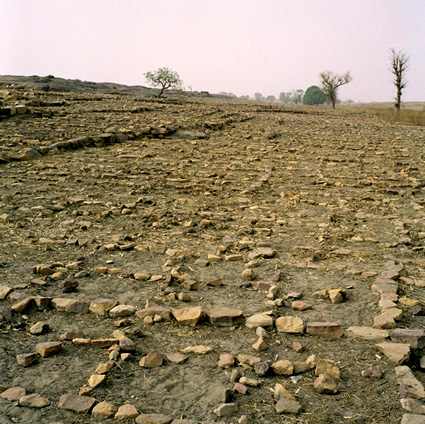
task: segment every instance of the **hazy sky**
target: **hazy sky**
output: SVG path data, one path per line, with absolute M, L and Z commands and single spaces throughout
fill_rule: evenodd
M 425 0 L 0 0 L 0 74 L 25 75 L 46 75 L 100 82 L 115 82 L 133 85 L 148 85 L 142 73 L 165 66 L 176 70 L 184 81 L 185 87 L 215 93 L 223 91 L 252 96 L 255 92 L 278 97 L 280 92 L 319 84 L 319 72 L 329 70 L 341 73 L 351 70 L 353 82 L 339 90 L 340 98 L 361 101 L 392 101 L 395 94 L 389 62 L 389 49 L 405 50 L 410 56 L 409 84 L 402 99 L 406 101 L 425 101 Z

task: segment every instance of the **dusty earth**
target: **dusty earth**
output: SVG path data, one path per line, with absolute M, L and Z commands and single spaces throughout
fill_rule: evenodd
M 372 340 L 352 337 L 349 326 L 374 327 L 374 317 L 380 314 L 380 294 L 371 287 L 388 266 L 401 265 L 393 279 L 398 283 L 398 308 L 404 312 L 396 327 L 424 329 L 425 231 L 425 128 L 384 123 L 356 111 L 294 108 L 203 99 L 151 99 L 123 96 L 2 90 L 3 107 L 17 103 L 30 108 L 0 121 L 0 285 L 5 299 L 0 300 L 0 390 L 18 386 L 47 397 L 51 404 L 41 409 L 19 406 L 19 402 L 0 398 L 0 423 L 81 423 L 112 422 L 58 408 L 60 395 L 79 393 L 100 363 L 108 362 L 108 350 L 63 339 L 63 350 L 49 357 L 40 357 L 27 368 L 17 364 L 16 355 L 34 352 L 37 343 L 61 340 L 61 334 L 79 330 L 85 339 L 110 339 L 118 328 L 136 344 L 129 357 L 116 360 L 104 383 L 86 395 L 119 406 L 129 402 L 142 414 L 163 413 L 174 419 L 235 423 L 399 423 L 404 413 L 394 370 L 399 364 L 387 358 Z M 276 327 L 266 328 L 265 349 L 257 351 L 252 346 L 258 339 L 255 328 L 248 328 L 243 322 L 221 327 L 204 318 L 192 326 L 182 325 L 175 318 L 150 321 L 133 313 L 126 317 L 61 311 L 49 304 L 50 298 L 69 298 L 89 302 L 103 297 L 143 310 L 147 302 L 174 309 L 200 306 L 205 314 L 219 307 L 239 308 L 245 318 L 264 312 L 272 317 L 297 316 L 305 323 L 330 321 L 345 329 L 341 338 L 277 331 Z M 304 361 L 312 355 L 330 362 L 341 370 L 337 395 L 318 394 L 313 385 L 316 378 L 314 368 L 296 375 L 260 374 L 237 359 L 233 368 L 216 366 L 221 354 L 258 356 L 263 361 Z M 169 353 L 200 344 L 213 350 L 203 355 L 190 353 L 182 365 L 165 361 L 161 367 L 143 368 L 138 363 L 147 353 Z M 234 389 L 235 370 L 260 382 L 258 387 L 249 386 L 246 394 L 233 393 L 236 411 L 221 418 L 213 411 L 223 402 L 225 388 Z M 275 383 L 281 383 L 303 407 L 298 414 L 276 414 Z M 419 363 L 423 351 L 413 348 L 407 364 L 420 382 L 425 383 L 425 377 Z M 328 297 L 314 295 L 318 290 L 345 289 L 345 302 L 333 304 Z M 361 371 L 377 365 L 383 373 L 380 378 L 363 377 Z M 30 328 L 39 321 L 48 323 L 49 329 L 38 336 L 30 333 Z M 28 301 L 21 309 L 23 298 L 47 297 L 44 309 Z M 293 296 L 313 307 L 302 311 L 291 309 Z M 300 342 L 302 349 L 294 349 L 294 342 Z

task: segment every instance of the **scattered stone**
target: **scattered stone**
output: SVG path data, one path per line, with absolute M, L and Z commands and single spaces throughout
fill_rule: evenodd
M 17 362 L 20 365 L 25 367 L 29 366 L 34 363 L 37 359 L 37 354 L 35 353 L 28 353 L 26 354 L 20 354 L 16 356 Z
M 115 419 L 116 419 L 120 421 L 126 421 L 137 418 L 139 414 L 138 410 L 137 409 L 134 405 L 128 404 L 126 404 L 119 407 L 117 412 L 115 415 Z
M 206 313 L 211 324 L 218 326 L 232 326 L 240 324 L 243 322 L 243 312 L 239 309 L 234 309 L 222 307 L 211 310 Z
M 180 365 L 187 361 L 188 358 L 189 357 L 180 353 L 176 352 L 177 353 L 167 353 L 164 355 L 167 361 L 172 364 L 179 365 Z
M 403 409 L 415 414 L 425 415 L 425 405 L 421 402 L 416 399 L 410 398 L 405 398 L 400 400 Z
M 220 417 L 222 417 L 232 415 L 236 413 L 237 412 L 237 408 L 236 404 L 232 403 L 221 403 L 214 411 L 214 413 Z
M 141 358 L 140 362 L 139 360 L 139 365 L 144 368 L 153 368 L 162 366 L 164 358 L 162 354 L 156 353 L 151 353 Z
M 282 384 L 278 383 L 276 383 L 274 389 L 274 396 L 276 400 L 283 398 L 294 400 L 295 400 L 295 398 Z
M 52 341 L 54 342 L 49 342 L 41 343 L 37 344 L 35 348 L 36 352 L 40 354 L 40 356 L 45 357 L 49 357 L 56 354 L 62 350 L 63 346 L 62 342 L 58 342 Z
M 318 335 L 330 337 L 334 338 L 338 338 L 342 336 L 344 332 L 343 328 L 339 324 L 331 322 L 311 322 L 307 324 L 307 334 L 314 335 Z
M 180 350 L 180 352 L 185 353 L 192 353 L 200 355 L 203 355 L 208 353 L 212 351 L 212 348 L 207 346 L 199 345 L 197 346 L 189 346 Z
M 34 394 L 24 396 L 19 399 L 19 402 L 20 406 L 36 408 L 42 408 L 47 406 L 50 405 L 50 401 L 45 397 L 39 394 L 34 393 Z
M 250 367 L 254 366 L 255 364 L 256 363 L 261 362 L 261 358 L 255 356 L 243 354 L 239 354 L 237 357 L 238 362 L 242 365 L 246 365 Z
M 234 366 L 235 364 L 235 358 L 233 354 L 221 354 L 219 358 L 219 360 L 217 364 L 219 368 L 229 368 Z
M 400 364 L 407 361 L 410 356 L 410 345 L 401 343 L 382 342 L 376 345 L 385 355 L 390 361 L 395 362 Z
M 74 313 L 87 313 L 89 310 L 89 302 L 81 301 L 82 300 L 63 298 L 54 298 L 51 302 L 52 306 L 59 311 L 62 311 Z
M 283 397 L 278 400 L 278 401 L 275 407 L 276 412 L 279 414 L 285 413 L 294 414 L 298 414 L 301 410 L 301 406 L 297 401 Z
M 106 375 L 102 374 L 93 374 L 89 377 L 88 382 L 88 386 L 93 389 L 104 383 L 106 379 Z
M 334 394 L 338 393 L 338 388 L 334 378 L 326 374 L 321 374 L 314 382 L 314 387 L 319 394 Z
M 361 374 L 363 377 L 376 378 L 381 378 L 383 374 L 379 366 L 373 366 L 366 369 L 362 370 Z
M 301 343 L 297 341 L 294 341 L 292 344 L 292 348 L 298 353 L 302 351 L 303 349 L 303 347 Z
M 38 322 L 31 326 L 29 330 L 30 334 L 36 335 L 40 335 L 48 332 L 49 330 L 49 324 L 45 322 Z
M 402 343 L 408 343 L 412 348 L 417 349 L 421 349 L 425 347 L 425 330 L 421 329 L 403 329 L 402 328 L 391 331 L 391 340 L 395 342 Z
M 75 395 L 69 394 L 65 394 L 60 397 L 58 405 L 59 409 L 69 410 L 78 413 L 85 414 L 89 412 L 96 403 L 96 399 L 86 396 Z
M 339 368 L 335 366 L 331 363 L 325 360 L 319 360 L 317 363 L 315 370 L 315 374 L 316 376 L 320 376 L 321 374 L 325 374 L 330 376 L 334 378 L 340 378 L 340 372 Z
M 73 280 L 64 280 L 60 285 L 60 287 L 63 293 L 70 293 L 76 291 L 77 287 L 78 289 L 79 284 L 77 281 Z M 57 276 L 60 278 L 62 275 L 62 273 L 56 273 L 51 276 L 52 279 L 56 274 L 60 274 Z
M 165 415 L 161 414 L 140 414 L 136 419 L 136 423 L 139 424 L 170 424 L 173 420 L 173 419 Z
M 249 260 L 254 260 L 260 257 L 267 258 L 272 258 L 276 255 L 276 251 L 273 249 L 269 247 L 261 247 L 252 252 L 248 255 Z
M 12 288 L 5 286 L 0 286 L 0 300 L 4 300 L 13 290 Z
M 136 311 L 136 307 L 129 305 L 118 305 L 114 307 L 109 311 L 109 315 L 114 318 L 120 318 L 129 316 L 133 315 Z
M 278 332 L 293 333 L 299 334 L 303 334 L 304 330 L 304 324 L 303 320 L 295 316 L 284 316 L 276 319 L 276 327 Z
M 264 328 L 273 327 L 274 320 L 271 316 L 263 314 L 256 314 L 251 316 L 246 319 L 245 324 L 248 328 L 253 328 L 262 327 Z
M 111 334 L 114 338 L 118 339 L 119 343 L 120 349 L 125 352 L 132 352 L 136 350 L 136 346 L 134 342 L 121 331 L 120 330 L 116 330 Z
M 87 338 L 74 338 L 72 341 L 73 344 L 78 346 L 82 346 L 91 344 L 91 339 Z
M 311 304 L 308 303 L 303 301 L 293 301 L 291 305 L 292 309 L 298 311 L 303 311 L 308 310 L 313 308 Z
M 105 363 L 100 363 L 97 367 L 95 371 L 95 374 L 106 374 L 110 372 L 114 365 L 114 362 L 110 360 L 111 361 L 109 361 Z
M 84 338 L 84 334 L 82 331 L 78 331 L 69 331 L 65 333 L 60 336 L 60 340 L 63 340 L 70 341 L 76 338 Z
M 256 342 L 252 345 L 252 348 L 257 351 L 262 351 L 267 350 L 268 346 L 267 344 L 264 340 L 264 338 L 260 336 Z
M 107 419 L 111 417 L 117 412 L 117 408 L 112 404 L 108 402 L 104 401 L 99 403 L 92 409 L 92 416 L 98 419 Z
M 374 327 L 384 329 L 391 329 L 396 327 L 396 324 L 393 317 L 387 313 L 383 313 L 385 314 L 378 315 L 374 317 Z
M 251 281 L 255 279 L 256 275 L 253 269 L 249 268 L 242 271 L 241 275 L 242 279 L 249 281 Z
M 271 367 L 274 373 L 278 375 L 292 375 L 294 370 L 294 368 L 292 362 L 288 360 L 279 360 L 271 365 Z
M 340 288 L 337 289 L 333 289 L 329 291 L 329 298 L 333 304 L 337 304 L 345 302 L 346 298 L 346 294 L 345 290 L 344 290 Z
M 352 326 L 347 329 L 346 332 L 349 337 L 358 338 L 366 340 L 376 340 L 385 339 L 389 337 L 389 332 L 386 330 L 363 326 Z
M 246 385 L 246 386 L 257 387 L 260 385 L 260 381 L 258 381 L 258 380 L 243 376 L 239 379 L 239 383 Z
M 28 297 L 14 304 L 11 308 L 14 312 L 18 313 L 22 313 L 24 312 L 33 306 L 34 302 L 33 298 L 32 297 Z
M 119 340 L 115 338 L 111 338 L 107 339 L 97 339 L 91 340 L 91 343 L 93 347 L 102 348 L 108 348 L 112 346 L 117 345 L 119 342 Z
M 400 424 L 425 424 L 425 415 L 413 414 L 406 413 L 405 415 L 404 413 Z
M 13 387 L 7 389 L 3 391 L 0 395 L 1 398 L 6 399 L 10 401 L 19 401 L 19 399 L 26 395 L 26 389 L 21 387 Z
M 262 376 L 266 375 L 270 368 L 271 364 L 271 362 L 269 361 L 260 361 L 262 362 L 258 362 L 254 363 L 254 370 L 257 375 Z
M 164 320 L 168 321 L 171 320 L 171 309 L 168 308 L 163 306 L 157 305 L 153 305 L 137 311 L 136 314 L 140 319 L 143 319 L 147 317 L 151 317 L 153 318 L 158 315 Z
M 118 304 L 118 301 L 113 299 L 103 298 L 98 298 L 90 302 L 89 309 L 90 311 L 99 315 L 104 315 Z
M 246 385 L 239 383 L 235 383 L 234 388 L 233 386 L 233 391 L 240 394 L 245 395 L 247 393 L 247 389 L 248 390 Z
M 190 307 L 178 309 L 175 309 L 171 312 L 179 324 L 187 326 L 195 326 L 202 319 L 203 315 L 203 311 L 201 307 L 197 306 L 198 307 Z

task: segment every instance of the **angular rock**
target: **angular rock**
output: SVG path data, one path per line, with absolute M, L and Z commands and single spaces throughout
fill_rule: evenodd
M 268 347 L 268 346 L 263 337 L 261 335 L 258 339 L 252 346 L 253 349 L 259 351 L 263 351 L 267 349 Z
M 114 299 L 102 298 L 98 298 L 90 302 L 89 309 L 90 311 L 99 315 L 104 315 L 108 312 L 118 304 L 118 301 Z
M 234 366 L 235 364 L 235 358 L 233 354 L 221 354 L 218 361 L 217 366 L 221 368 L 229 368 Z
M 49 342 L 41 343 L 37 344 L 35 348 L 36 352 L 40 354 L 40 356 L 45 357 L 49 357 L 61 351 L 64 345 L 60 342 L 51 341 L 53 342 Z
M 425 415 L 414 414 L 406 413 L 405 415 L 404 413 L 400 424 L 425 424 Z
M 242 323 L 244 318 L 242 310 L 238 309 L 233 309 L 224 307 L 220 307 L 212 310 L 206 313 L 211 324 L 218 326 L 230 326 L 237 325 Z
M 97 367 L 95 371 L 95 374 L 106 374 L 110 372 L 114 365 L 114 362 L 110 360 L 111 361 L 109 361 L 105 363 L 100 363 Z
M 82 301 L 77 299 L 59 298 L 54 298 L 51 302 L 52 306 L 59 311 L 63 311 L 73 313 L 87 313 L 89 310 L 89 302 Z
M 391 340 L 395 342 L 404 343 L 408 343 L 412 348 L 417 349 L 423 349 L 425 346 L 425 329 L 410 329 L 398 328 L 400 329 L 395 329 L 391 331 Z
M 117 412 L 115 415 L 115 419 L 119 421 L 126 421 L 137 418 L 139 414 L 139 413 L 137 409 L 134 405 L 128 404 L 126 404 L 119 407 Z
M 197 306 L 198 307 L 190 307 L 178 309 L 175 309 L 171 312 L 179 324 L 187 326 L 195 326 L 202 319 L 203 315 L 203 311 L 201 307 Z
M 26 395 L 26 389 L 21 387 L 13 387 L 7 389 L 3 391 L 0 395 L 1 398 L 6 399 L 10 401 L 17 401 L 21 398 Z
M 269 361 L 260 361 L 262 362 L 258 362 L 254 363 L 254 370 L 257 375 L 262 376 L 266 375 L 269 370 L 271 366 L 271 362 Z
M 298 311 L 305 311 L 313 308 L 312 305 L 306 302 L 302 301 L 293 301 L 291 305 L 292 309 Z
M 244 395 L 247 393 L 248 387 L 243 384 L 239 383 L 235 383 L 234 387 L 233 388 L 233 392 L 238 393 Z
M 250 355 L 243 354 L 239 354 L 237 357 L 238 362 L 242 365 L 254 366 L 255 364 L 256 363 L 261 362 L 261 358 Z
M 144 319 L 146 317 L 151 317 L 153 318 L 158 315 L 159 316 L 164 320 L 169 321 L 171 320 L 171 309 L 163 306 L 157 305 L 153 305 L 137 311 L 136 314 L 140 319 Z
M 91 340 L 91 343 L 93 347 L 102 348 L 108 348 L 112 346 L 117 345 L 119 342 L 119 340 L 115 338 L 112 338 L 108 339 L 97 339 Z
M 395 362 L 400 364 L 407 361 L 410 356 L 410 345 L 401 343 L 382 342 L 376 345 L 385 355 L 390 361 Z
M 75 395 L 69 394 L 65 394 L 60 397 L 58 404 L 59 409 L 69 410 L 78 413 L 85 414 L 89 412 L 96 403 L 96 399 L 86 396 Z
M 307 334 L 325 336 L 334 338 L 338 338 L 342 336 L 344 332 L 343 328 L 339 324 L 331 322 L 309 322 L 307 325 L 307 331 L 306 329 Z
M 163 414 L 140 414 L 136 419 L 136 423 L 139 424 L 170 424 L 173 420 L 169 417 Z
M 271 367 L 274 373 L 278 375 L 292 375 L 294 370 L 294 368 L 292 362 L 288 360 L 279 360 L 271 365 Z
M 106 379 L 106 375 L 102 374 L 93 374 L 89 377 L 88 382 L 88 386 L 93 389 L 99 386 L 103 383 L 104 383 Z
M 386 330 L 363 326 L 351 326 L 346 331 L 347 336 L 367 340 L 376 340 L 385 339 L 389 337 L 389 331 Z
M 39 394 L 34 393 L 34 394 L 24 396 L 19 399 L 19 402 L 20 406 L 36 408 L 42 408 L 47 406 L 50 405 L 50 401 L 45 397 Z
M 283 316 L 278 318 L 277 318 L 275 323 L 278 332 L 292 333 L 299 334 L 304 334 L 304 324 L 303 320 L 298 317 L 294 316 Z
M 12 305 L 11 309 L 15 312 L 18 313 L 22 313 L 29 309 L 34 305 L 34 301 L 32 297 L 28 297 L 22 300 L 21 300 L 13 305 Z
M 403 409 L 404 409 L 412 413 L 417 414 L 425 415 L 425 405 L 421 402 L 416 399 L 412 398 L 402 398 L 404 399 L 400 399 L 401 404 Z
M 32 352 L 33 353 L 21 354 L 20 354 L 16 356 L 17 362 L 20 365 L 25 367 L 29 366 L 34 363 L 37 359 L 37 354 Z
M 192 353 L 202 355 L 206 354 L 212 351 L 212 348 L 207 346 L 202 345 L 199 345 L 195 346 L 189 346 L 180 350 L 180 352 L 185 353 Z
M 288 413 L 289 414 L 298 414 L 301 410 L 301 406 L 297 401 L 283 397 L 278 400 L 278 401 L 275 406 L 275 409 L 278 414 Z
M 132 315 L 136 312 L 136 308 L 134 306 L 130 305 L 118 305 L 114 307 L 109 311 L 109 315 L 114 318 L 126 317 Z
M 393 317 L 387 313 L 383 313 L 374 317 L 374 327 L 382 329 L 392 329 L 396 327 L 396 324 Z
M 4 300 L 13 290 L 12 288 L 5 286 L 1 285 L 0 288 L 0 300 Z
M 29 330 L 30 334 L 36 335 L 40 335 L 48 332 L 49 330 L 49 324 L 46 322 L 38 322 L 31 326 Z
M 165 355 L 164 355 L 167 361 L 172 364 L 178 365 L 182 364 L 187 361 L 188 357 L 188 356 L 182 354 L 177 352 L 173 353 L 165 353 Z
M 108 402 L 104 401 L 99 403 L 92 409 L 92 416 L 98 419 L 107 419 L 111 417 L 117 412 L 117 408 L 112 404 Z
M 232 415 L 236 413 L 237 412 L 237 408 L 236 404 L 232 403 L 221 403 L 214 411 L 214 413 L 221 417 L 226 416 Z
M 274 320 L 271 316 L 263 314 L 256 314 L 251 316 L 246 319 L 245 324 L 248 328 L 256 328 L 260 327 L 264 328 L 273 327 Z
M 372 366 L 372 367 L 362 370 L 361 374 L 363 377 L 376 378 L 381 378 L 383 374 L 381 370 L 378 366 Z
M 243 376 L 239 379 L 239 383 L 249 386 L 253 387 L 257 387 L 259 386 L 261 382 L 258 380 Z
M 320 394 L 334 394 L 338 393 L 338 389 L 337 385 L 335 381 L 331 376 L 324 374 L 322 374 L 315 380 L 313 385 L 316 391 Z
M 334 378 L 340 378 L 340 372 L 339 368 L 335 366 L 331 363 L 325 360 L 319 360 L 317 363 L 315 370 L 315 374 L 316 376 L 320 376 L 321 374 L 325 374 L 330 376 Z
M 158 353 L 151 353 L 141 358 L 140 362 L 139 360 L 139 365 L 144 368 L 151 368 L 158 367 L 162 366 L 163 362 L 163 355 Z
M 121 349 L 121 351 L 126 352 L 132 352 L 136 350 L 136 346 L 134 342 L 121 331 L 119 330 L 115 330 L 112 335 L 114 337 L 119 340 L 119 345 Z

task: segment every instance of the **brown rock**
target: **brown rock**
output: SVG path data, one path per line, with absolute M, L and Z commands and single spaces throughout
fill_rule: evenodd
M 90 302 L 89 309 L 90 311 L 99 315 L 104 315 L 108 312 L 118 304 L 118 301 L 113 299 L 103 298 L 98 298 Z
M 59 311 L 63 311 L 73 313 L 87 313 L 89 310 L 89 302 L 87 302 L 75 299 L 61 298 L 54 298 L 51 302 L 52 306 Z
M 25 367 L 29 366 L 34 363 L 37 359 L 37 354 L 35 353 L 28 353 L 26 354 L 21 354 L 16 356 L 17 362 L 20 365 Z
M 60 397 L 58 405 L 59 409 L 69 410 L 78 413 L 85 414 L 89 412 L 96 403 L 96 399 L 86 396 L 75 395 L 69 394 L 65 394 Z
M 273 327 L 274 321 L 272 317 L 268 315 L 264 314 L 256 314 L 251 316 L 246 319 L 245 324 L 248 328 L 256 328 L 260 327 L 264 328 Z
M 135 406 L 130 404 L 126 404 L 119 407 L 117 412 L 115 415 L 115 419 L 119 420 L 120 421 L 126 421 L 137 418 L 139 414 L 139 413 Z
M 88 382 L 88 386 L 93 389 L 97 387 L 103 383 L 106 379 L 106 375 L 100 374 L 93 374 L 89 377 Z
M 152 318 L 158 315 L 164 320 L 168 321 L 171 320 L 171 309 L 168 308 L 163 306 L 157 305 L 152 305 L 136 312 L 136 315 L 141 319 L 143 319 L 147 317 L 152 317 Z
M 361 374 L 363 377 L 376 378 L 381 378 L 383 374 L 379 366 L 375 366 L 362 370 Z
M 40 335 L 48 332 L 49 330 L 49 324 L 45 322 L 38 322 L 31 326 L 29 330 L 30 334 L 36 335 Z
M 119 340 L 119 345 L 122 351 L 128 352 L 132 352 L 136 350 L 136 346 L 134 342 L 121 331 L 119 330 L 115 330 L 112 335 L 117 339 Z
M 201 345 L 197 345 L 195 346 L 189 346 L 180 350 L 180 352 L 185 353 L 192 353 L 200 355 L 203 355 L 208 353 L 212 351 L 212 348 L 207 346 Z
M 301 334 L 304 332 L 304 324 L 303 320 L 295 316 L 284 316 L 276 319 L 276 323 L 275 321 L 276 327 L 278 332 Z
M 272 368 L 274 373 L 278 375 L 292 375 L 294 370 L 294 368 L 292 362 L 288 360 L 279 360 L 271 365 L 271 369 Z
M 139 424 L 169 424 L 173 421 L 172 418 L 162 414 L 140 414 L 136 419 L 136 423 Z
M 417 349 L 421 349 L 425 347 L 425 329 L 407 329 L 401 328 L 399 329 L 394 329 L 391 333 L 391 340 L 395 342 L 404 343 L 408 343 L 412 348 Z
M 317 363 L 315 370 L 315 374 L 316 376 L 320 376 L 321 374 L 325 374 L 330 376 L 334 378 L 340 378 L 340 372 L 339 368 L 335 366 L 331 363 L 325 360 L 319 360 Z
M 386 330 L 363 326 L 353 326 L 348 328 L 346 332 L 349 337 L 358 338 L 368 340 L 374 340 L 385 339 L 389 336 L 389 332 Z
M 311 304 L 308 303 L 303 301 L 293 301 L 291 305 L 292 309 L 298 311 L 303 311 L 308 310 L 313 308 Z
M 114 364 L 114 362 L 110 360 L 111 361 L 109 361 L 105 363 L 100 363 L 97 367 L 95 371 L 95 374 L 107 374 L 113 368 Z
M 187 361 L 188 357 L 188 356 L 185 355 L 177 352 L 173 353 L 166 353 L 165 356 L 166 360 L 172 364 L 180 365 Z
M 276 412 L 279 414 L 285 413 L 294 414 L 298 414 L 301 410 L 301 406 L 297 401 L 290 399 L 288 399 L 283 397 L 278 400 L 278 401 L 275 407 Z
M 19 387 L 14 387 L 7 389 L 0 394 L 0 398 L 6 399 L 10 401 L 17 401 L 22 397 L 26 395 L 26 391 L 25 388 Z
M 221 354 L 219 359 L 218 364 L 217 362 L 218 367 L 225 368 L 233 367 L 235 364 L 235 358 L 233 354 Z
M 235 383 L 234 388 L 233 386 L 233 391 L 240 394 L 245 395 L 247 392 L 247 386 L 241 383 Z
M 50 405 L 50 401 L 48 399 L 41 395 L 36 393 L 30 395 L 24 396 L 19 399 L 19 402 L 20 406 L 36 408 L 42 408 L 47 406 Z
M 32 297 L 28 297 L 14 304 L 11 308 L 14 312 L 18 313 L 22 313 L 29 309 L 29 308 L 33 306 L 34 302 L 34 301 Z
M 202 307 L 199 306 L 195 307 L 190 307 L 178 309 L 175 309 L 171 312 L 179 324 L 187 326 L 195 326 L 200 321 L 203 316 L 203 312 Z
M 295 400 L 295 398 L 282 384 L 278 383 L 276 383 L 274 389 L 274 396 L 276 400 L 283 398 L 294 400 Z
M 57 342 L 53 341 L 54 342 L 49 342 L 41 343 L 37 344 L 35 348 L 36 352 L 40 354 L 40 356 L 45 357 L 49 357 L 61 351 L 63 347 L 63 345 L 61 342 Z
M 163 362 L 163 358 L 164 359 L 162 354 L 155 353 L 151 353 L 141 358 L 139 365 L 144 368 L 151 368 L 158 367 L 162 366 Z
M 13 290 L 12 288 L 5 286 L 0 285 L 0 300 L 4 300 Z
M 112 404 L 104 401 L 99 403 L 93 408 L 92 413 L 93 417 L 97 418 L 98 419 L 107 419 L 111 417 L 117 412 L 117 408 Z
M 338 393 L 338 389 L 337 385 L 335 381 L 331 376 L 325 374 L 321 374 L 314 382 L 314 387 L 319 394 L 334 394 Z
M 114 307 L 109 311 L 109 315 L 114 318 L 118 318 L 125 317 L 132 315 L 136 312 L 136 308 L 134 306 L 128 305 L 118 305 Z
M 115 338 L 112 338 L 108 339 L 97 339 L 91 340 L 91 342 L 92 346 L 100 348 L 108 348 L 119 343 L 119 340 Z
M 243 312 L 239 309 L 234 309 L 222 307 L 214 309 L 207 313 L 208 318 L 210 322 L 214 325 L 219 326 L 231 326 L 243 323 Z
M 65 340 L 70 341 L 76 338 L 84 338 L 84 333 L 81 331 L 75 330 L 77 331 L 69 331 L 61 335 L 60 338 L 61 340 Z
M 255 363 L 261 362 L 261 358 L 255 356 L 243 354 L 239 354 L 237 357 L 238 362 L 242 365 L 254 366 Z
M 376 345 L 385 355 L 390 361 L 395 362 L 400 364 L 407 361 L 410 356 L 410 345 L 401 343 L 382 342 Z
M 314 335 L 318 335 L 330 337 L 334 338 L 338 338 L 342 336 L 344 331 L 342 327 L 339 324 L 331 322 L 311 322 L 307 324 L 307 334 Z

